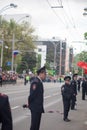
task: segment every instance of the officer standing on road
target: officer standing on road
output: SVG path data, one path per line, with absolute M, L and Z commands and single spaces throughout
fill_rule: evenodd
M 75 109 L 76 101 L 77 89 L 77 78 L 78 74 L 74 74 L 72 78 L 73 78 L 71 82 L 71 85 L 73 93 L 72 97 L 71 106 L 71 110 L 77 110 Z
M 33 79 L 30 86 L 30 94 L 28 98 L 29 110 L 30 108 L 31 114 L 31 125 L 30 130 L 39 130 L 41 118 L 42 113 L 44 113 L 43 102 L 43 96 L 44 92 L 43 85 L 42 81 L 46 78 L 46 70 L 45 66 L 41 68 L 37 71 L 37 75 L 39 75 Z
M 63 120 L 67 122 L 71 121 L 68 119 L 68 115 L 70 108 L 70 104 L 72 96 L 72 89 L 70 83 L 71 77 L 70 76 L 66 76 L 64 79 L 65 83 L 61 88 L 61 90 L 63 101 L 64 111 L 64 115 Z
M 82 100 L 85 100 L 85 96 L 87 92 L 87 78 L 84 78 L 82 84 Z
M 2 86 L 2 75 L 0 73 L 0 86 Z
M 10 106 L 8 96 L 0 93 L 0 118 L 1 130 L 13 130 L 12 118 Z

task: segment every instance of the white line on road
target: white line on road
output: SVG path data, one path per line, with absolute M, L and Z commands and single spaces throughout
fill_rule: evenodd
M 19 108 L 21 106 L 16 106 L 14 107 L 10 108 L 13 110 Z
M 50 98 L 52 96 L 45 96 L 44 99 Z
M 84 124 L 87 125 L 87 121 L 85 121 Z
M 45 109 L 46 108 L 55 104 L 61 101 L 62 99 L 63 98 L 59 98 L 58 100 L 52 102 L 45 105 Z
M 17 123 L 27 118 L 31 115 L 30 112 L 28 114 L 18 117 L 13 120 L 13 123 Z M 59 98 L 59 99 L 53 102 L 46 104 L 45 107 L 46 108 L 55 104 L 61 101 L 62 98 Z M 17 106 L 12 109 L 15 109 L 19 107 L 21 106 Z

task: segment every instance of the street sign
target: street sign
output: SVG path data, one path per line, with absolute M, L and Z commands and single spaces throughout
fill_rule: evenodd
M 11 66 L 11 62 L 9 60 L 6 64 L 7 66 Z

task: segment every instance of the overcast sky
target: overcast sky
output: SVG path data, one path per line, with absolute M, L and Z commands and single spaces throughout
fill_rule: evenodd
M 84 10 L 87 4 L 87 0 L 62 0 L 62 4 L 63 8 L 50 8 L 53 6 L 61 6 L 61 0 L 4 0 L 2 1 L 0 0 L 0 9 L 1 9 L 5 6 L 11 3 L 17 4 L 18 6 L 18 8 L 16 9 L 10 9 L 3 12 L 3 14 L 29 14 L 31 17 L 31 22 L 35 29 L 36 30 L 35 33 L 36 34 L 41 37 L 43 38 L 47 38 L 58 37 L 65 39 L 66 37 L 68 42 L 72 43 L 72 41 L 83 41 L 84 39 L 83 35 L 87 30 L 87 16 L 85 17 L 83 16 Z M 83 45 L 82 43 L 73 43 L 76 47 L 80 44 L 81 44 L 80 49 L 84 46 Z

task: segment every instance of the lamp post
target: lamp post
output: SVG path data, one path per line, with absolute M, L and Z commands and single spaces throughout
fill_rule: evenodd
M 1 66 L 2 68 L 3 60 L 3 42 L 4 41 L 0 40 L 1 46 L 2 44 L 1 51 Z
M 59 68 L 59 74 L 61 77 L 61 62 L 62 58 L 61 60 L 62 50 L 62 41 L 60 41 L 60 60 L 59 65 L 60 63 Z
M 0 10 L 0 14 L 1 14 L 8 9 L 12 8 L 16 8 L 18 6 L 12 3 L 9 5 L 5 6 Z M 4 43 L 2 39 L 0 42 L 2 44 L 1 55 L 1 68 L 3 64 L 3 45 Z
M 87 8 L 84 8 L 84 12 L 85 11 L 83 14 L 85 17 L 87 14 Z
M 18 6 L 16 4 L 12 3 L 11 4 L 4 6 L 0 11 L 0 15 L 5 11 L 11 8 L 16 8 Z
M 12 45 L 12 58 L 11 69 L 13 73 L 14 60 L 14 51 L 15 39 L 15 32 L 13 32 Z M 22 17 L 17 21 L 15 22 L 18 23 L 22 20 L 22 19 L 30 17 L 27 15 L 23 17 Z
M 12 3 L 9 5 L 5 6 L 0 10 L 0 14 L 6 10 L 12 8 L 16 8 L 18 6 Z
M 56 69 L 56 52 L 57 44 L 54 42 L 52 42 L 54 46 L 54 69 Z

